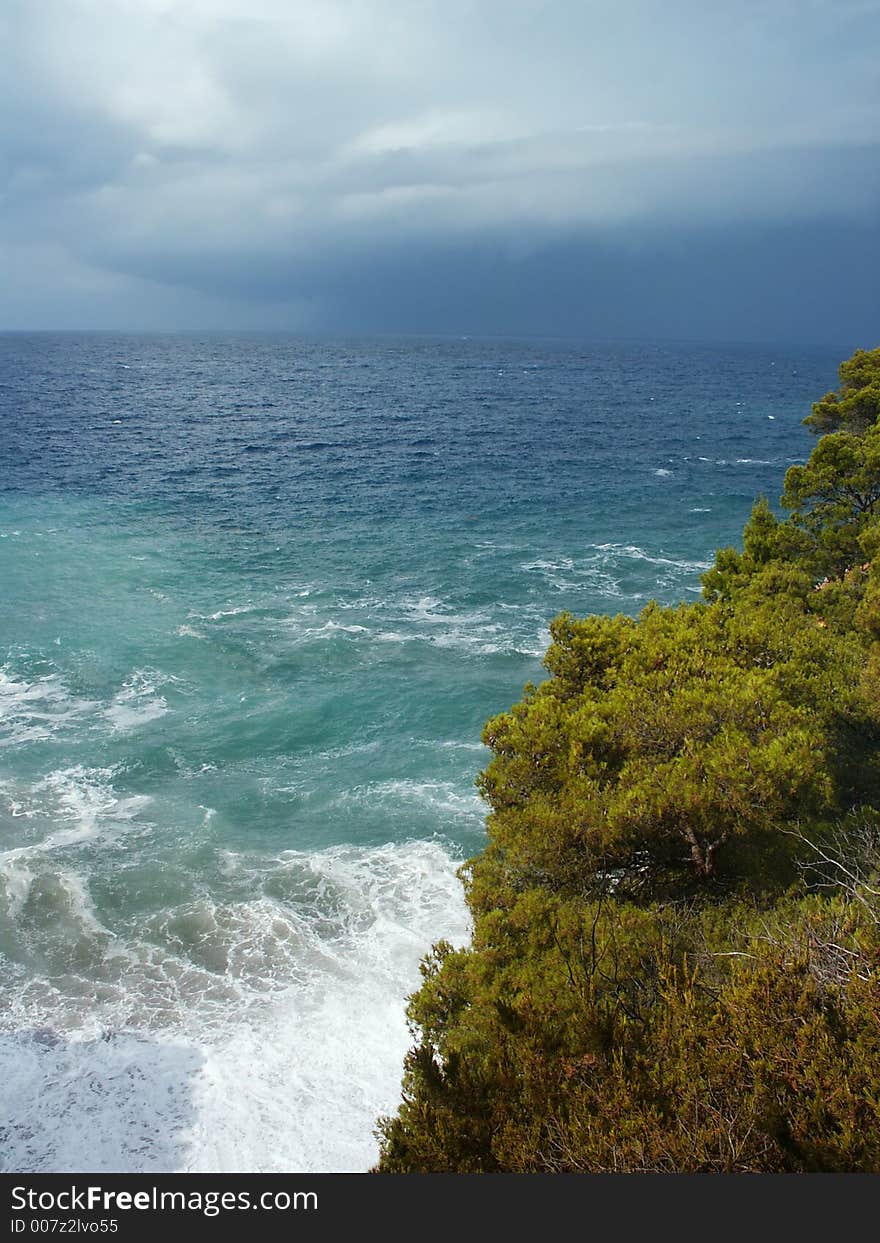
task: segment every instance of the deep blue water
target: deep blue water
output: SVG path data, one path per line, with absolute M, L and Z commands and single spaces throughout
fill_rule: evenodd
M 402 998 L 418 983 L 417 960 L 434 939 L 468 935 L 455 865 L 481 847 L 483 810 L 472 783 L 483 762 L 481 724 L 540 676 L 549 619 L 562 610 L 636 613 L 648 599 L 694 599 L 715 547 L 736 541 L 756 495 L 778 498 L 786 466 L 808 455 L 812 438 L 799 424 L 815 399 L 836 383 L 837 353 L 804 350 L 466 341 L 311 342 L 279 336 L 0 335 L 0 972 L 4 1001 L 0 1062 L 12 1099 L 0 1161 L 15 1169 L 360 1169 L 373 1158 L 372 1120 L 394 1105 L 406 1036 Z

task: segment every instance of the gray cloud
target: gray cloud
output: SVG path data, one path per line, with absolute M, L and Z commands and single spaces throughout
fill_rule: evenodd
M 614 315 L 622 331 L 653 332 L 645 314 L 648 274 L 678 300 L 682 332 L 697 276 L 707 272 L 721 300 L 712 331 L 749 336 L 748 297 L 735 298 L 725 319 L 721 275 L 738 286 L 741 271 L 767 284 L 767 236 L 811 238 L 800 273 L 785 269 L 798 297 L 816 303 L 813 332 L 827 331 L 819 299 L 829 257 L 874 252 L 880 199 L 880 89 L 872 50 L 880 33 L 880 4 L 845 0 L 741 0 L 736 4 L 607 0 L 421 0 L 41 0 L 5 0 L 0 25 L 9 71 L 0 89 L 0 261 L 4 270 L 0 325 L 71 324 L 302 326 L 389 325 L 395 330 L 491 330 L 500 308 L 525 331 L 559 331 L 552 294 L 574 314 L 559 256 L 567 255 L 594 295 L 572 322 L 590 329 L 616 267 L 643 302 Z M 846 277 L 854 286 L 841 336 L 877 321 L 864 265 Z M 791 333 L 778 296 L 756 303 L 779 306 L 778 336 Z M 425 289 L 428 273 L 446 292 Z

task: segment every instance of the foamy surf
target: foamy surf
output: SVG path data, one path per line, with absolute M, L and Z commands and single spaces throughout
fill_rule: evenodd
M 35 979 L 19 972 L 0 1027 L 0 1071 L 7 1089 L 0 1162 L 5 1171 L 354 1171 L 367 1169 L 375 1158 L 374 1121 L 397 1104 L 402 1060 L 408 1041 L 403 1000 L 418 984 L 418 962 L 433 941 L 444 936 L 458 944 L 468 939 L 467 914 L 453 856 L 440 843 L 420 841 L 369 849 L 338 847 L 309 854 L 288 851 L 271 860 L 228 853 L 223 866 L 253 897 L 233 903 L 204 897 L 110 934 L 94 914 L 83 882 L 68 888 L 68 942 L 78 895 L 76 937 L 91 950 L 87 975 L 58 955 L 55 970 Z
M 135 670 L 125 681 L 121 689 L 114 695 L 111 703 L 104 711 L 104 715 L 114 729 L 120 732 L 126 732 L 159 719 L 169 711 L 168 704 L 158 688 L 165 683 L 179 681 L 154 671 Z
M 637 609 L 645 597 L 645 571 L 650 575 L 649 583 L 655 592 L 678 592 L 683 596 L 699 592 L 698 575 L 710 566 L 710 561 L 668 556 L 662 551 L 649 551 L 637 545 L 606 542 L 587 546 L 578 557 L 563 555 L 539 557 L 519 565 L 520 572 L 537 576 L 555 592 L 571 593 L 587 590 L 604 602 L 614 603 L 615 607 Z
M 9 746 L 48 740 L 59 732 L 74 729 L 93 713 L 97 705 L 94 701 L 71 694 L 61 677 L 54 672 L 29 679 L 14 676 L 8 664 L 0 667 L 0 746 Z

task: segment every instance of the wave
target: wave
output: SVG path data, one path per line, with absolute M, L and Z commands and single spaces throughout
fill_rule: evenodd
M 607 553 L 626 559 L 645 562 L 649 564 L 663 568 L 667 567 L 687 573 L 693 573 L 708 568 L 709 561 L 680 558 L 673 558 L 660 553 L 652 553 L 632 544 L 622 545 L 611 543 L 595 545 L 598 552 Z
M 480 823 L 485 816 L 487 806 L 476 792 L 463 793 L 454 782 L 433 780 L 392 779 L 363 785 L 340 792 L 334 800 L 334 805 L 368 804 L 373 806 L 386 804 L 401 805 L 411 804 L 421 809 L 427 808 L 445 818 L 473 820 Z
M 202 620 L 198 626 L 177 626 L 176 635 L 210 641 L 214 630 L 208 624 L 223 620 L 225 637 L 231 633 L 248 644 L 257 640 L 252 624 L 260 626 L 261 638 L 269 642 L 276 653 L 330 643 L 342 645 L 355 644 L 403 645 L 417 643 L 461 651 L 473 656 L 500 654 L 533 658 L 544 651 L 544 610 L 528 604 L 508 609 L 502 604 L 471 609 L 454 608 L 436 595 L 364 597 L 335 600 L 328 610 L 313 602 L 298 604 L 293 608 L 244 606 L 231 608 L 209 615 L 191 613 Z M 237 622 L 248 626 L 236 632 L 230 628 Z
M 47 740 L 63 730 L 77 727 L 93 712 L 97 705 L 95 701 L 73 695 L 59 674 L 51 673 L 28 680 L 12 674 L 8 664 L 0 667 L 0 746 L 18 745 Z
M 110 934 L 95 914 L 84 882 L 66 874 L 68 946 L 77 939 L 91 950 L 89 974 L 63 969 L 35 978 L 23 975 L 0 1025 L 0 1069 L 5 1085 L 5 1127 L 0 1162 L 6 1171 L 354 1171 L 367 1169 L 377 1154 L 370 1133 L 378 1115 L 396 1108 L 401 1061 L 409 1040 L 403 1012 L 404 998 L 418 984 L 418 962 L 434 938 L 465 944 L 470 928 L 453 857 L 439 841 L 415 841 L 369 849 L 346 846 L 310 853 L 287 851 L 273 858 L 227 852 L 222 862 L 232 881 L 251 896 L 237 901 L 203 895 Z
M 439 592 L 343 595 L 318 601 L 310 587 L 263 605 L 249 601 L 209 613 L 191 613 L 192 624 L 177 628 L 177 635 L 211 642 L 222 622 L 223 641 L 239 642 L 250 648 L 261 642 L 268 643 L 275 658 L 283 661 L 288 651 L 314 648 L 349 653 L 346 659 L 386 659 L 381 648 L 418 644 L 461 653 L 470 658 L 497 656 L 533 661 L 542 658 L 550 639 L 546 620 L 556 611 L 544 588 L 575 597 L 567 606 L 583 614 L 610 602 L 623 609 L 633 609 L 655 592 L 682 595 L 698 593 L 697 576 L 710 565 L 708 561 L 674 557 L 630 543 L 587 544 L 580 554 L 545 554 L 517 563 L 511 557 L 508 580 L 518 572 L 543 577 L 540 595 L 531 585 L 516 604 L 502 599 L 474 604 L 443 598 Z
M 161 718 L 168 712 L 168 704 L 159 691 L 158 686 L 178 679 L 149 670 L 135 670 L 125 681 L 122 689 L 115 694 L 109 707 L 104 710 L 104 715 L 117 732 L 126 732 Z
M 663 552 L 651 552 L 637 545 L 609 542 L 587 546 L 581 557 L 561 556 L 540 558 L 520 564 L 522 572 L 540 574 L 545 584 L 559 592 L 582 593 L 586 590 L 602 599 L 631 605 L 644 599 L 646 594 L 661 591 L 681 593 L 695 593 L 699 591 L 697 577 L 710 566 L 710 561 L 666 556 Z M 651 571 L 647 577 L 641 567 Z
M 170 710 L 160 688 L 178 684 L 180 679 L 153 669 L 136 669 L 124 679 L 121 687 L 105 702 L 73 693 L 61 673 L 56 671 L 28 679 L 13 674 L 7 664 L 0 668 L 0 747 L 22 746 L 70 735 L 81 736 L 82 732 L 109 728 L 114 733 L 125 733 L 161 718 Z
M 4 781 L 2 788 L 11 817 L 30 822 L 29 839 L 24 844 L 0 852 L 0 879 L 8 866 L 28 857 L 46 856 L 56 851 L 109 835 L 115 836 L 139 817 L 152 801 L 148 795 L 118 796 L 111 785 L 116 771 L 112 768 L 90 768 L 80 765 L 55 771 L 33 785 L 17 790 L 12 781 Z

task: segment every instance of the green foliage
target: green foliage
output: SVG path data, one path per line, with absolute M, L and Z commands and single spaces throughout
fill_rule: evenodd
M 807 422 L 824 434 L 806 465 L 787 472 L 784 520 L 759 500 L 745 529 L 742 550 L 722 549 L 704 580 L 704 603 L 667 609 L 651 603 L 639 617 L 557 617 L 545 663 L 550 678 L 486 726 L 483 738 L 494 754 L 478 783 L 490 807 L 487 848 L 462 870 L 475 928 L 470 949 L 436 946 L 408 1010 L 415 1043 L 405 1063 L 403 1100 L 396 1116 L 380 1121 L 382 1171 L 880 1170 L 880 875 L 876 806 L 880 804 L 880 561 L 880 406 L 880 350 L 859 353 L 841 367 L 841 390 L 817 403 Z
M 793 521 L 813 537 L 823 569 L 830 574 L 842 574 L 859 560 L 859 538 L 880 509 L 880 426 L 873 425 L 862 435 L 842 431 L 824 435 L 805 466 L 793 466 L 786 472 L 782 504 L 792 512 Z
M 593 618 L 581 624 L 565 617 L 555 624 L 546 663 L 555 675 L 522 704 L 489 722 L 483 737 L 495 754 L 479 785 L 491 807 L 489 856 L 497 860 L 487 901 L 496 901 L 500 868 L 507 884 L 518 890 L 535 884 L 583 893 L 606 889 L 610 878 L 628 895 L 686 892 L 709 877 L 730 875 L 726 856 L 734 860 L 735 876 L 766 871 L 769 837 L 779 824 L 807 815 L 832 815 L 839 807 L 834 746 L 843 721 L 859 719 L 861 705 L 851 691 L 859 672 L 860 649 L 842 637 L 831 643 L 807 612 L 783 599 L 749 616 L 718 606 L 647 607 L 636 625 L 627 619 L 607 619 L 598 634 Z
M 794 1171 L 880 1170 L 880 993 L 878 904 L 863 888 L 824 899 L 814 894 L 787 896 L 769 908 L 738 902 L 638 907 L 612 899 L 583 902 L 535 891 L 495 916 L 471 952 L 448 953 L 436 960 L 411 1012 L 422 1036 L 406 1065 L 404 1101 L 396 1118 L 382 1122 L 382 1170 L 427 1172 Z
M 880 348 L 871 351 L 857 350 L 850 359 L 842 363 L 839 369 L 840 388 L 838 393 L 831 392 L 813 405 L 811 413 L 803 422 L 818 434 L 843 430 L 859 435 L 863 434 L 880 419 Z

